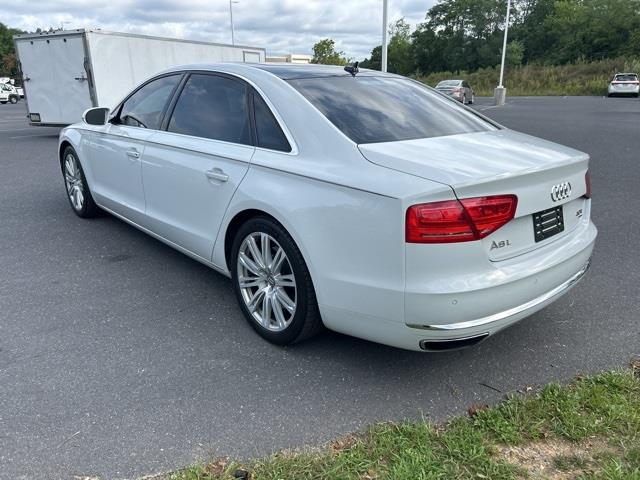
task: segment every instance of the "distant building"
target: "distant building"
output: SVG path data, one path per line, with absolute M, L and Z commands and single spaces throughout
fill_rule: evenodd
M 277 56 L 266 56 L 266 63 L 285 63 L 308 64 L 311 62 L 312 56 L 308 55 L 300 54 L 287 54 L 289 55 Z

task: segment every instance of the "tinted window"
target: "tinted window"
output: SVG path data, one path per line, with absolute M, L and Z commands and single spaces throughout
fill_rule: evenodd
M 638 77 L 636 75 L 632 74 L 626 74 L 624 75 L 616 75 L 615 80 L 616 81 L 637 81 L 638 79 Z
M 357 144 L 396 141 L 495 130 L 497 127 L 461 106 L 420 84 L 407 79 L 388 77 L 363 77 L 350 77 L 313 78 L 290 80 L 290 84 L 299 91 L 338 128 Z
M 161 124 L 163 111 L 174 89 L 180 81 L 181 75 L 173 75 L 160 78 L 152 81 L 143 86 L 124 102 L 119 117 L 121 124 L 152 129 L 159 129 Z
M 244 144 L 251 144 L 251 140 L 247 102 L 247 87 L 243 82 L 216 75 L 195 74 L 190 76 L 177 102 L 168 126 L 168 131 L 194 136 Z
M 287 152 L 291 152 L 291 148 L 287 139 L 269 108 L 257 91 L 254 95 L 254 105 L 255 117 L 257 140 L 258 146 L 269 149 Z
M 444 80 L 446 81 L 442 81 L 436 86 L 443 87 L 448 87 L 455 86 L 459 86 L 461 82 L 458 80 Z

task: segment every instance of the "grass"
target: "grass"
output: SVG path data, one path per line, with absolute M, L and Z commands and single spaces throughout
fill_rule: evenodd
M 523 96 L 548 95 L 606 95 L 608 84 L 615 73 L 624 72 L 631 72 L 640 73 L 640 59 L 628 58 L 619 58 L 563 65 L 559 66 L 529 65 L 507 68 L 505 72 L 505 85 L 509 95 Z M 469 81 L 478 96 L 492 96 L 499 79 L 499 67 L 491 67 L 472 72 L 445 72 L 433 73 L 427 76 L 416 76 L 417 79 L 429 85 L 434 86 L 442 79 L 463 78 Z
M 243 464 L 228 459 L 197 465 L 157 478 L 164 480 L 230 480 L 234 478 L 249 478 L 253 480 L 324 479 L 328 480 L 437 479 L 514 479 L 523 478 L 640 479 L 640 363 L 636 363 L 636 368 L 577 378 L 568 385 L 550 384 L 535 393 L 512 395 L 494 407 L 478 406 L 470 408 L 468 416 L 455 418 L 443 425 L 435 425 L 425 421 L 378 424 L 358 433 L 347 436 L 321 448 L 282 452 Z

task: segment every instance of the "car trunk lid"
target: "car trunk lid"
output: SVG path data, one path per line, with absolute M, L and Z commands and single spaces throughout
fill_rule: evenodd
M 563 237 L 576 228 L 587 212 L 583 196 L 586 192 L 585 176 L 588 165 L 588 155 L 573 149 L 504 128 L 503 130 L 386 143 L 359 145 L 360 150 L 365 157 L 373 163 L 450 186 L 458 198 L 467 198 L 496 195 L 514 194 L 519 198 L 514 220 L 482 240 L 490 260 L 503 260 L 529 251 Z M 552 217 L 561 224 L 562 231 L 541 239 L 535 235 L 534 218 L 539 222 L 548 222 L 538 228 L 545 228 L 551 224 Z M 554 187 L 562 192 L 556 195 L 551 195 Z M 546 212 L 540 219 L 534 215 L 541 212 Z

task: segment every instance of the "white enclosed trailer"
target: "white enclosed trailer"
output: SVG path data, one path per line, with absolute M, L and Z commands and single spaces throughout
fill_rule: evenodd
M 66 125 L 80 121 L 83 111 L 94 106 L 114 107 L 135 86 L 156 73 L 175 65 L 212 62 L 265 62 L 265 48 L 219 44 L 95 30 L 78 29 L 48 33 L 19 35 L 14 37 L 20 71 L 23 81 L 30 125 Z

